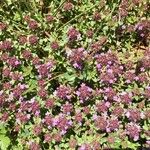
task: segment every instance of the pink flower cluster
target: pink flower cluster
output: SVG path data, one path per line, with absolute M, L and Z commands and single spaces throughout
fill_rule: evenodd
M 148 9 L 143 5 L 147 2 L 142 3 L 136 0 L 130 1 L 122 0 L 119 4 L 116 0 L 115 2 L 101 1 L 100 5 L 98 1 L 72 1 L 65 1 L 59 5 L 59 1 L 47 2 L 40 2 L 36 8 L 40 10 L 36 13 L 37 11 L 24 15 L 27 11 L 21 15 L 13 16 L 5 14 L 0 23 L 0 34 L 1 38 L 0 45 L 0 123 L 1 121 L 0 130 L 10 139 L 11 143 L 6 149 L 28 149 L 32 150 L 49 149 L 56 149 L 98 150 L 107 148 L 118 149 L 131 148 L 138 149 L 139 144 L 142 147 L 150 145 L 150 133 L 149 129 L 150 123 L 150 80 L 149 76 L 150 62 L 149 34 L 150 22 L 146 13 Z M 139 6 L 144 12 L 137 14 Z M 12 11 L 17 11 L 16 6 L 12 5 Z M 0 143 L 0 149 L 3 144 Z M 131 7 L 135 6 L 135 10 Z M 14 143 L 17 143 L 14 148 Z

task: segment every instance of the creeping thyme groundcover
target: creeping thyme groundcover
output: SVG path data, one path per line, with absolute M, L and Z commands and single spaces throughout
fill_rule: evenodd
M 144 148 L 150 148 L 150 0 L 25 0 L 2 0 L 0 3 L 0 150 L 79 150 L 128 149 L 135 150 Z

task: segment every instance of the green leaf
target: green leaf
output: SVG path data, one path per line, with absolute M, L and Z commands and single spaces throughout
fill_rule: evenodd
M 133 150 L 137 150 L 137 148 L 141 145 L 137 143 L 133 143 L 129 141 L 127 141 L 128 148 L 131 148 Z
M 5 134 L 7 132 L 3 124 L 0 124 L 0 135 Z
M 62 75 L 63 78 L 69 82 L 73 82 L 77 76 L 76 74 L 71 74 L 71 75 L 67 73 L 66 73 Z
M 47 45 L 44 49 L 44 51 L 49 51 L 47 52 L 51 51 L 51 49 L 49 45 Z
M 119 148 L 121 144 L 121 140 L 117 139 L 113 145 L 113 149 L 114 148 L 118 149 Z
M 35 90 L 33 89 L 36 89 L 37 87 L 37 81 L 35 80 L 30 80 L 29 83 L 29 88 L 22 94 L 26 94 Z
M 10 139 L 4 135 L 0 135 L 0 148 L 3 150 L 7 150 L 9 145 L 10 145 Z
M 23 150 L 23 147 L 21 146 L 16 146 L 11 149 L 15 150 Z
M 20 21 L 21 19 L 20 14 L 17 12 L 16 12 L 14 17 L 14 21 Z
M 29 66 L 27 67 L 23 67 L 23 76 L 25 77 L 31 74 L 31 72 L 33 68 L 34 67 Z

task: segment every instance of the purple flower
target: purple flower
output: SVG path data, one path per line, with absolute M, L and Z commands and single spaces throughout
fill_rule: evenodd
M 6 96 L 3 92 L 5 91 L 0 91 L 0 106 L 2 107 L 5 102 Z
M 94 33 L 92 29 L 88 29 L 90 30 L 87 30 L 86 34 L 88 38 L 92 38 Z
M 113 73 L 108 72 L 106 73 L 102 73 L 100 76 L 101 83 L 102 82 L 111 84 L 115 82 L 117 79 Z
M 70 100 L 72 96 L 72 90 L 70 86 L 60 85 L 56 90 L 54 93 L 54 95 L 62 99 L 66 99 Z
M 9 68 L 3 68 L 3 76 L 6 77 L 10 77 L 11 71 Z
M 100 42 L 99 41 L 97 42 L 92 43 L 91 48 L 91 50 L 96 52 L 102 48 Z
M 7 62 L 7 61 L 9 58 L 9 57 L 8 53 L 4 52 L 6 53 L 2 53 L 0 60 Z
M 62 109 L 63 113 L 68 114 L 70 114 L 71 113 L 73 109 L 73 105 L 67 102 L 62 106 Z
M 48 99 L 47 101 L 46 99 L 45 106 L 47 108 L 53 108 L 55 103 L 55 100 L 53 99 Z
M 14 56 L 13 57 L 9 57 L 8 61 L 7 62 L 10 66 L 15 67 L 16 67 L 21 64 L 21 61 Z
M 94 12 L 93 18 L 95 21 L 99 21 L 101 18 L 101 14 L 100 16 L 99 12 L 95 11 L 97 12 Z
M 150 21 L 148 20 L 144 20 L 140 21 L 140 22 L 136 24 L 135 29 L 136 32 L 138 37 L 142 40 L 146 40 L 149 35 L 149 30 L 148 30 L 150 27 Z
M 32 100 L 29 108 L 29 112 L 30 111 L 34 114 L 36 114 L 40 109 L 40 105 L 38 101 L 33 100 L 33 103 Z
M 122 92 L 120 95 L 121 102 L 125 103 L 123 104 L 128 104 L 132 102 L 132 95 L 133 97 L 132 93 Z
M 23 84 L 18 84 L 17 86 L 13 88 L 13 96 L 17 98 L 21 96 L 25 90 L 26 90 L 27 86 Z
M 41 64 L 40 59 L 39 57 L 33 57 L 32 60 L 33 65 L 40 65 Z
M 117 93 L 116 92 L 113 88 L 109 87 L 105 89 L 104 92 L 104 99 L 106 100 L 113 101 Z
M 48 76 L 49 70 L 47 66 L 48 65 L 43 64 L 37 67 L 38 69 L 38 71 L 41 76 L 41 77 Z
M 129 71 L 124 74 L 124 78 L 125 78 L 127 83 L 132 83 L 130 82 L 134 81 L 136 76 L 134 72 Z
M 65 134 L 67 129 L 71 126 L 71 125 L 68 119 L 64 116 L 59 116 L 58 119 L 57 128 L 61 130 L 62 131 L 66 131 L 64 132 Z
M 16 81 L 22 81 L 23 79 L 23 75 L 19 72 L 11 72 L 10 75 L 11 78 Z
M 26 21 L 28 23 L 31 19 L 32 18 L 28 15 L 25 15 L 24 17 L 24 21 Z
M 37 136 L 41 134 L 42 130 L 42 126 L 40 125 L 35 125 L 33 129 L 34 134 Z
M 135 141 L 137 141 L 139 138 L 140 133 L 141 129 L 139 125 L 136 124 L 131 122 L 132 123 L 128 123 L 126 127 L 126 132 L 129 136 L 131 138 Z
M 123 9 L 120 5 L 119 12 L 119 14 L 121 17 L 122 18 L 127 16 L 128 15 L 128 11 L 124 8 Z
M 2 42 L 1 47 L 2 50 L 10 50 L 8 51 L 12 50 L 12 45 L 13 45 L 11 41 L 10 40 L 6 40 Z
M 74 68 L 81 69 L 83 64 L 83 61 L 86 59 L 87 53 L 84 49 L 85 48 L 80 48 L 76 49 L 73 49 L 69 55 L 68 53 L 68 56 L 70 60 L 71 63 L 73 64 Z
M 108 125 L 106 129 L 107 131 L 108 132 L 109 132 L 119 129 L 119 123 L 118 119 L 111 119 L 108 121 Z
M 41 88 L 40 90 L 39 88 L 38 94 L 37 92 L 38 96 L 40 96 L 42 98 L 46 98 L 48 95 L 48 91 L 43 88 Z
M 35 35 L 31 35 L 29 38 L 29 43 L 32 45 L 36 45 L 38 42 L 38 37 Z
M 78 30 L 73 27 L 69 29 L 67 34 L 70 41 L 71 40 L 76 40 L 80 38 L 80 34 Z
M 136 121 L 140 121 L 141 117 L 141 114 L 139 110 L 134 108 L 135 109 L 129 109 L 126 113 L 127 118 L 131 121 L 136 122 Z
M 147 144 L 150 146 L 150 140 L 147 140 L 146 143 Z
M 98 116 L 95 121 L 95 124 L 98 129 L 102 131 L 105 131 L 107 127 L 108 123 L 105 117 L 99 116 Z
M 39 76 L 40 78 L 49 77 L 50 75 L 50 71 L 52 68 L 54 64 L 53 61 L 49 61 L 48 63 L 44 64 L 37 65 L 36 67 L 38 70 Z
M 107 142 L 110 144 L 114 144 L 115 140 L 115 137 L 108 136 L 110 137 L 107 138 Z
M 52 136 L 48 133 L 47 132 L 44 136 L 44 141 L 46 142 L 50 142 L 52 140 Z
M 38 23 L 34 20 L 30 20 L 28 23 L 29 28 L 33 30 L 37 29 L 38 27 Z
M 100 149 L 101 146 L 99 141 L 95 140 L 93 140 L 92 145 L 93 149 L 96 150 L 100 150 L 101 148 Z
M 46 84 L 46 83 L 45 79 L 39 79 L 38 81 L 38 85 L 40 88 L 44 88 Z
M 60 142 L 62 139 L 62 135 L 59 133 L 55 133 L 57 134 L 53 134 L 53 138 L 56 142 Z
M 28 60 L 32 58 L 32 53 L 28 50 L 24 50 L 22 53 L 23 58 Z
M 130 60 L 129 61 L 124 64 L 124 65 L 127 71 L 128 70 L 135 68 L 134 67 L 134 62 Z M 128 56 L 127 55 L 127 57 L 128 57 Z
M 113 109 L 112 114 L 113 115 L 117 117 L 121 117 L 123 115 L 124 111 L 124 109 L 122 107 L 118 106 L 117 106 Z
M 1 121 L 3 122 L 7 122 L 9 118 L 9 113 L 8 112 L 4 112 L 0 118 Z
M 149 100 L 150 96 L 150 87 L 147 87 L 144 92 L 145 99 L 146 98 L 148 98 Z
M 78 150 L 91 150 L 91 148 L 90 144 L 82 144 L 81 147 L 80 146 Z
M 93 90 L 89 87 L 87 86 L 83 83 L 82 83 L 80 87 L 81 88 L 78 88 L 77 92 L 76 90 L 76 95 L 79 96 L 79 97 L 81 101 L 82 102 L 83 102 L 89 99 L 92 95 Z
M 73 9 L 73 4 L 70 2 L 65 2 L 63 6 L 64 11 L 69 11 Z
M 3 84 L 3 88 L 4 90 L 11 89 L 12 85 L 10 82 L 6 82 L 4 83 Z
M 23 45 L 27 43 L 27 36 L 23 35 L 19 36 L 19 40 L 18 38 L 20 44 Z
M 111 72 L 109 73 L 112 73 L 116 76 L 121 75 L 123 72 L 124 67 L 120 65 L 116 64 L 114 64 L 114 65 L 110 67 Z M 109 72 L 109 69 L 108 70 Z
M 69 147 L 73 149 L 74 148 L 75 148 L 77 144 L 77 140 L 73 138 L 70 138 L 69 143 Z
M 90 114 L 90 107 L 86 106 L 83 108 L 83 112 L 87 115 Z
M 34 142 L 33 142 L 31 143 L 30 144 L 30 150 L 40 150 L 41 149 L 39 144 Z
M 46 21 L 50 23 L 54 20 L 54 17 L 51 15 L 47 15 L 46 17 Z
M 52 136 L 48 133 L 47 132 L 44 136 L 44 141 L 48 143 L 52 140 Z
M 148 82 L 148 77 L 146 73 L 142 73 L 138 75 L 138 81 L 142 83 L 144 82 Z
M 22 101 L 20 104 L 19 110 L 22 111 L 28 111 L 29 107 L 30 107 L 30 103 L 25 101 Z
M 76 122 L 81 123 L 83 118 L 83 116 L 81 112 L 76 112 L 75 117 L 76 118 L 74 118 Z
M 141 71 L 145 71 L 145 69 L 149 69 L 150 67 L 150 59 L 146 57 L 144 57 L 143 59 L 142 57 L 141 63 L 142 61 L 142 66 Z
M 145 110 L 144 114 L 146 119 L 150 119 L 150 110 L 148 109 L 146 110 Z
M 110 107 L 110 103 L 108 102 L 101 101 L 103 102 L 99 102 L 96 106 L 97 110 L 97 112 L 101 113 L 102 112 L 107 112 L 108 108 Z
M 53 123 L 53 117 L 52 116 L 48 114 L 49 115 L 46 115 L 43 121 L 45 122 L 43 123 L 49 127 L 52 127 Z
M 7 28 L 7 24 L 6 23 L 0 22 L 0 29 L 1 31 L 6 29 Z
M 19 113 L 16 113 L 15 117 L 16 115 L 16 123 L 22 124 L 27 123 L 30 118 L 30 114 L 26 114 L 22 112 L 17 112 Z
M 57 50 L 59 47 L 58 42 L 55 41 L 51 43 L 51 47 L 53 50 Z
M 97 64 L 101 65 L 102 66 L 107 65 L 108 62 L 107 55 L 103 53 L 96 55 L 96 60 Z

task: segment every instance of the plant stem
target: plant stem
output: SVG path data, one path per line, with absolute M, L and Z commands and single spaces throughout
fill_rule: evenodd
M 55 31 L 57 32 L 70 23 L 81 16 L 85 14 L 90 10 L 99 4 L 97 4 L 96 2 L 96 4 L 88 9 L 84 12 L 78 15 L 70 20 L 62 26 L 57 30 Z

